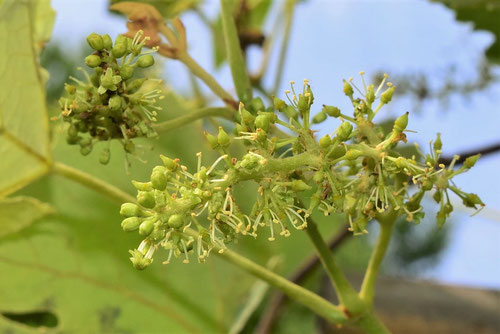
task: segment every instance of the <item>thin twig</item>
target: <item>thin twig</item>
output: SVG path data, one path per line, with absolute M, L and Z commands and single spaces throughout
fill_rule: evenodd
M 482 147 L 483 148 L 474 149 L 462 152 L 457 154 L 461 157 L 456 161 L 456 165 L 462 164 L 465 160 L 465 159 L 469 157 L 477 154 L 481 154 L 483 156 L 490 155 L 495 153 L 500 152 L 500 143 L 496 143 L 491 145 Z M 439 159 L 439 163 L 442 163 L 446 165 L 449 165 L 453 159 L 453 156 L 449 157 L 442 157 Z

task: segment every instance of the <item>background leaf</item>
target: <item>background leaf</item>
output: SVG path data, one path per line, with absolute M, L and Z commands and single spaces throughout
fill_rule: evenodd
M 0 199 L 0 237 L 17 232 L 29 226 L 39 219 L 49 214 L 54 213 L 54 208 L 49 204 L 41 202 L 35 198 L 21 197 L 8 198 Z
M 50 159 L 48 128 L 48 120 L 46 111 L 44 85 L 47 77 L 38 64 L 38 52 L 41 42 L 48 38 L 48 31 L 53 23 L 54 15 L 49 15 L 48 2 L 22 1 L 6 0 L 0 4 L 0 37 L 3 47 L 0 56 L 0 124 L 0 154 L 3 158 L 0 167 L 0 198 L 22 187 L 47 172 Z

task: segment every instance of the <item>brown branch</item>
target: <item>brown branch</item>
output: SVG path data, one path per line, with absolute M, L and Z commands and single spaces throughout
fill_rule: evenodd
M 275 320 L 278 317 L 284 303 L 286 303 L 289 298 L 280 291 L 275 291 L 267 305 L 266 309 L 263 313 L 263 316 L 260 320 L 256 328 L 255 333 L 264 334 L 270 333 Z M 314 271 L 320 264 L 320 260 L 315 254 L 306 259 L 303 263 L 289 278 L 289 280 L 299 285 L 309 278 Z M 336 235 L 328 242 L 328 246 L 332 251 L 343 243 L 352 233 L 349 232 L 346 227 L 341 232 Z
M 500 143 L 496 143 L 491 145 L 482 147 L 483 148 L 469 150 L 456 154 L 460 156 L 460 157 L 456 162 L 457 165 L 462 164 L 465 160 L 465 159 L 469 157 L 477 154 L 481 154 L 483 156 L 490 155 L 495 153 L 500 152 Z M 444 163 L 442 164 L 448 165 L 452 162 L 453 156 L 449 157 L 451 156 L 445 157 L 447 156 L 439 158 L 439 163 Z

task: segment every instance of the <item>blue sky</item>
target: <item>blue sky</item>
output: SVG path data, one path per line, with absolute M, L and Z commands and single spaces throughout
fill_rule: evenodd
M 439 85 L 443 74 L 451 65 L 457 68 L 457 80 L 465 81 L 473 78 L 484 49 L 494 41 L 489 32 L 473 31 L 471 24 L 455 22 L 453 13 L 441 5 L 422 0 L 350 1 L 318 0 L 300 4 L 297 8 L 282 89 L 286 89 L 288 79 L 300 82 L 306 77 L 311 82 L 318 106 L 324 103 L 336 105 L 347 110 L 349 101 L 342 94 L 342 79 L 356 76 L 361 69 L 369 75 L 379 71 L 397 74 L 422 72 L 427 74 L 431 85 Z M 497 170 L 500 165 L 500 155 L 485 158 L 469 173 L 456 180 L 465 190 L 480 194 L 488 207 L 480 214 L 470 218 L 469 211 L 456 210 L 450 246 L 445 252 L 443 261 L 433 270 L 423 273 L 422 276 L 452 283 L 500 288 L 500 183 Z M 499 123 L 500 84 L 494 83 L 487 90 L 467 97 L 453 96 L 449 105 L 443 110 L 443 105 L 436 101 L 427 102 L 420 113 L 412 113 L 413 103 L 407 98 L 399 98 L 386 110 L 381 113 L 381 117 L 393 117 L 410 110 L 411 116 L 408 128 L 419 132 L 408 136 L 410 141 L 418 141 L 422 147 L 427 147 L 427 141 L 434 138 L 437 132 L 441 132 L 445 153 L 450 154 L 500 140 Z M 53 7 L 58 11 L 53 38 L 78 48 L 89 32 L 108 33 L 113 37 L 124 30 L 124 19 L 107 14 L 105 0 L 53 0 Z M 210 49 L 211 37 L 194 15 L 189 14 L 182 18 L 187 28 L 190 52 L 205 68 L 213 70 Z M 167 76 L 175 79 L 175 85 L 187 90 L 187 75 L 181 65 L 173 60 L 165 63 Z M 229 70 L 225 67 L 215 74 L 224 87 L 231 88 Z M 205 1 L 205 9 L 209 16 L 216 14 L 218 1 Z M 328 120 L 319 130 L 326 133 L 336 126 L 335 120 Z M 251 51 L 249 59 L 252 69 L 258 64 L 259 54 Z

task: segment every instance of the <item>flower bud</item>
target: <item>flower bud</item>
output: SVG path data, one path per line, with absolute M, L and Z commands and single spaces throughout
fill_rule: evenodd
M 166 188 L 167 184 L 167 179 L 165 175 L 165 171 L 166 171 L 165 167 L 161 166 L 156 166 L 155 168 L 154 166 L 151 176 L 151 181 L 153 188 L 163 191 Z
M 348 81 L 344 80 L 343 89 L 345 95 L 351 97 L 353 96 L 353 89 L 351 85 Z
M 183 226 L 184 224 L 183 216 L 178 214 L 174 214 L 170 216 L 168 220 L 168 225 L 172 228 L 178 229 L 179 228 Z
M 353 149 L 351 149 L 346 152 L 345 156 L 347 160 L 354 160 L 363 155 L 363 152 L 359 150 Z
M 86 156 L 91 153 L 92 149 L 92 145 L 88 145 L 86 146 L 81 146 L 80 151 L 80 153 L 84 156 Z
M 140 218 L 136 217 L 130 217 L 125 219 L 124 219 L 121 224 L 122 229 L 126 232 L 130 232 L 134 231 L 138 229 L 141 222 Z
M 126 43 L 122 43 L 118 44 L 116 42 L 111 51 L 111 54 L 117 59 L 121 58 L 122 57 L 126 54 L 127 50 L 127 46 Z
M 327 114 L 326 113 L 321 111 L 321 112 L 318 113 L 313 117 L 312 122 L 313 124 L 317 124 L 321 123 L 326 120 L 327 116 Z
M 134 72 L 134 68 L 132 66 L 128 65 L 122 65 L 119 73 L 123 80 L 127 80 L 131 78 L 132 77 Z
M 124 150 L 128 153 L 134 153 L 135 149 L 135 144 L 130 140 L 126 140 L 124 144 Z
M 167 170 L 171 171 L 175 171 L 178 165 L 174 160 L 167 157 L 163 155 L 160 155 L 160 157 L 163 163 L 167 169 Z
M 153 56 L 148 54 L 149 55 L 144 55 L 138 58 L 137 63 L 138 66 L 142 68 L 146 68 L 151 66 L 154 65 L 154 58 Z
M 72 95 L 76 93 L 76 86 L 65 83 L 64 85 L 65 89 L 68 94 Z
M 434 142 L 433 147 L 435 151 L 439 151 L 442 150 L 442 146 L 441 135 L 440 133 L 437 133 L 437 137 L 435 141 Z
M 107 34 L 106 34 L 102 36 L 103 41 L 104 49 L 109 50 L 111 50 L 113 43 L 111 37 Z
M 396 120 L 394 124 L 393 131 L 400 133 L 404 131 L 405 130 L 408 123 L 408 112 L 407 112 L 398 118 Z
M 328 115 L 336 118 L 340 116 L 341 112 L 339 108 L 334 106 L 331 106 L 323 105 L 323 107 L 322 111 Z
M 299 94 L 299 98 L 297 103 L 297 107 L 298 107 L 300 113 L 303 114 L 309 111 L 310 106 L 309 101 L 309 97 L 306 96 L 302 94 Z
M 156 204 L 155 199 L 153 192 L 149 191 L 139 191 L 137 195 L 137 199 L 139 204 L 144 207 L 147 208 L 154 208 Z
M 478 154 L 471 156 L 465 159 L 464 163 L 464 167 L 468 169 L 472 168 L 477 162 L 481 155 L 482 154 Z
M 109 163 L 110 157 L 110 149 L 108 148 L 104 148 L 99 158 L 99 162 L 104 165 L 107 165 Z
M 109 99 L 108 104 L 109 108 L 114 111 L 120 110 L 122 105 L 122 98 L 118 95 L 114 95 Z
M 145 236 L 146 236 L 150 235 L 154 228 L 154 223 L 152 219 L 147 219 L 142 222 L 139 227 L 139 234 Z
M 101 63 L 101 58 L 97 55 L 90 55 L 86 57 L 85 60 L 86 65 L 92 68 L 94 68 L 100 65 Z
M 219 127 L 219 132 L 217 137 L 217 141 L 218 143 L 221 147 L 225 147 L 229 146 L 230 142 L 230 138 L 228 134 L 226 133 L 222 127 Z
M 125 203 L 121 205 L 120 211 L 120 215 L 124 216 L 125 217 L 131 217 L 138 216 L 141 212 L 139 206 L 133 203 Z
M 385 91 L 381 94 L 380 99 L 381 103 L 385 104 L 389 103 L 392 99 L 394 92 L 395 89 L 394 86 L 391 86 Z
M 472 193 L 468 193 L 463 200 L 463 204 L 468 207 L 471 207 L 476 208 L 476 205 L 485 206 L 485 205 L 477 194 Z
M 286 107 L 287 106 L 284 100 L 280 99 L 276 97 L 273 97 L 273 104 L 275 109 L 281 111 L 283 111 Z
M 337 135 L 338 139 L 342 142 L 347 140 L 349 137 L 352 131 L 353 127 L 351 123 L 347 122 L 343 122 L 339 128 L 338 132 L 337 130 Z
M 95 33 L 91 33 L 87 38 L 87 41 L 90 47 L 95 50 L 100 51 L 104 49 L 104 43 L 103 39 L 100 35 Z
M 268 131 L 269 129 L 270 123 L 270 119 L 269 115 L 265 114 L 260 114 L 262 115 L 258 115 L 255 119 L 255 126 L 264 130 L 264 131 Z
M 319 143 L 322 148 L 326 148 L 330 146 L 332 141 L 330 136 L 328 135 L 324 135 L 319 141 Z
M 313 179 L 316 183 L 320 183 L 323 182 L 323 181 L 325 177 L 324 173 L 322 171 L 318 171 L 313 175 Z
M 259 111 L 263 111 L 265 110 L 265 106 L 261 98 L 260 97 L 256 97 L 251 100 L 250 105 L 251 110 L 252 110 L 256 113 Z
M 304 191 L 312 189 L 312 187 L 306 184 L 303 180 L 297 179 L 292 181 L 292 186 L 291 186 L 294 191 Z
M 372 84 L 368 86 L 366 96 L 366 102 L 369 104 L 373 103 L 375 100 L 375 98 L 374 85 Z
M 217 138 L 211 134 L 207 132 L 204 132 L 205 136 L 209 144 L 209 146 L 213 149 L 215 149 L 219 146 Z
M 131 181 L 134 187 L 139 191 L 149 191 L 153 190 L 152 186 L 150 182 L 138 182 L 134 180 Z
M 244 108 L 241 108 L 240 111 L 241 119 L 242 123 L 248 126 L 249 126 L 255 122 L 255 116 L 250 113 L 249 111 Z
M 430 191 L 432 189 L 433 185 L 433 183 L 428 179 L 427 179 L 423 182 L 422 183 L 422 190 L 426 191 Z
M 262 143 L 264 143 L 267 139 L 267 132 L 264 130 L 260 128 L 259 127 L 256 131 L 257 136 L 257 140 Z

